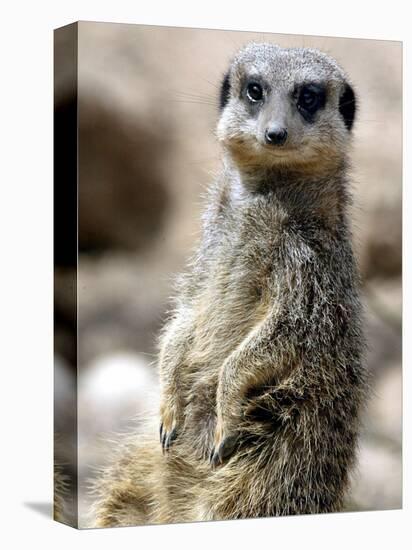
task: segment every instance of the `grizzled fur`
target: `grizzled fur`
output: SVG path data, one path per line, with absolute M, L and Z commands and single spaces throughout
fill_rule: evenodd
M 355 109 L 354 91 L 336 62 L 319 51 L 306 49 L 284 49 L 268 44 L 251 44 L 237 55 L 224 79 L 217 135 L 224 152 L 222 172 L 210 191 L 204 222 L 202 242 L 180 286 L 174 311 L 162 335 L 159 362 L 161 384 L 160 445 L 154 428 L 143 437 L 132 438 L 121 447 L 118 461 L 105 471 L 98 483 L 101 498 L 96 509 L 99 526 L 239 518 L 336 511 L 342 509 L 350 470 L 354 465 L 361 407 L 364 401 L 366 380 L 362 357 L 364 348 L 357 271 L 353 255 L 347 217 L 348 194 L 347 190 L 348 150 Z M 303 113 L 297 103 L 301 88 L 308 85 L 323 91 L 317 112 Z M 275 147 L 264 142 L 266 129 L 287 128 L 287 142 Z M 246 95 L 249 81 L 260 83 L 263 98 L 255 103 Z

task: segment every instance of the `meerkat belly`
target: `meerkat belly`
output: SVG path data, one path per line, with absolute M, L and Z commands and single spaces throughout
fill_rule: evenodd
M 193 331 L 190 350 L 186 358 L 187 364 L 185 392 L 186 410 L 186 429 L 190 439 L 197 441 L 194 447 L 197 458 L 203 456 L 210 450 L 213 443 L 213 433 L 215 425 L 216 393 L 219 377 L 219 373 L 224 362 L 248 335 L 253 328 L 266 316 L 272 301 L 277 298 L 267 288 L 268 270 L 272 268 L 271 254 L 266 249 L 262 254 L 249 256 L 247 247 L 236 241 L 231 244 L 236 248 L 236 254 L 227 251 L 227 247 L 216 259 L 215 267 L 211 270 L 204 287 L 198 296 L 195 305 Z
M 248 333 L 264 314 L 265 307 L 261 302 L 246 294 L 242 300 L 240 295 L 236 296 L 238 303 L 231 300 L 224 294 L 220 294 L 212 287 L 204 294 L 199 302 L 194 331 L 193 346 L 189 353 L 189 363 L 198 365 L 212 371 L 217 370 L 226 357 L 238 346 Z
M 266 287 L 268 261 L 255 261 L 247 262 L 243 256 L 238 263 L 228 262 L 222 264 L 210 275 L 207 287 L 203 289 L 196 303 L 193 345 L 189 353 L 189 363 L 194 367 L 213 373 L 217 372 L 224 361 L 244 339 L 248 334 L 266 315 L 270 304 L 274 298 Z
M 191 427 L 199 439 L 197 447 L 201 452 L 210 449 L 215 420 L 216 394 L 220 371 L 225 361 L 251 332 L 266 316 L 270 308 L 277 298 L 274 288 L 270 283 L 277 268 L 280 245 L 281 221 L 259 206 L 259 211 L 252 216 L 253 220 L 252 225 L 246 215 L 228 222 L 229 227 L 222 237 L 201 288 L 194 302 L 193 329 L 190 348 L 186 357 L 186 375 L 184 393 L 186 408 L 187 428 Z

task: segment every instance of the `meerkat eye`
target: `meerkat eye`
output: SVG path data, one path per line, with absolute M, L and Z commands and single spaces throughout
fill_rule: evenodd
M 299 105 L 303 107 L 308 110 L 313 110 L 316 106 L 318 102 L 318 96 L 315 92 L 305 88 L 302 92 L 299 99 Z
M 250 82 L 247 86 L 247 96 L 250 101 L 255 102 L 262 100 L 263 96 L 263 91 L 262 86 L 258 83 L 254 82 Z
M 300 91 L 298 96 L 297 103 L 297 108 L 303 115 L 307 115 L 311 116 L 319 109 L 324 106 L 325 102 L 325 93 L 324 88 L 314 84 L 310 84 L 312 85 L 303 86 Z

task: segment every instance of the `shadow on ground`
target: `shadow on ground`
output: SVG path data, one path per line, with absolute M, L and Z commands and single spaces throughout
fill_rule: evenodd
M 23 502 L 24 506 L 36 512 L 44 517 L 46 517 L 52 520 L 52 516 L 53 506 L 51 502 Z

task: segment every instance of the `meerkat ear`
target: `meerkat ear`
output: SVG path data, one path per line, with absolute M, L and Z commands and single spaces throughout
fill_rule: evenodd
M 342 94 L 339 101 L 339 110 L 344 120 L 345 125 L 348 130 L 351 130 L 355 118 L 356 108 L 356 99 L 355 94 L 353 89 L 350 85 L 346 83 Z
M 230 87 L 229 72 L 227 72 L 224 77 L 221 86 L 220 91 L 219 104 L 220 110 L 223 110 L 229 99 L 230 93 Z

